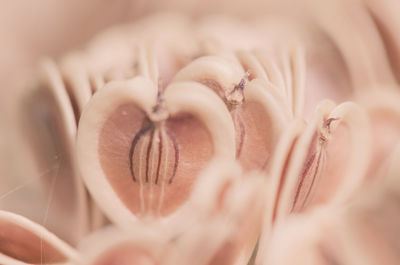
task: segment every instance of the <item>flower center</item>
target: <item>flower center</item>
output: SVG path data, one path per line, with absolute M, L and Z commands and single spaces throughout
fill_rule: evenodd
M 165 113 L 162 109 L 155 106 L 153 109 L 153 113 L 152 118 L 157 118 L 155 121 L 146 119 L 142 127 L 133 139 L 129 153 L 130 169 L 131 176 L 134 182 L 145 183 L 152 183 L 157 184 L 161 182 L 167 182 L 171 184 L 176 173 L 179 160 L 179 145 L 175 136 L 165 125 L 163 118 Z

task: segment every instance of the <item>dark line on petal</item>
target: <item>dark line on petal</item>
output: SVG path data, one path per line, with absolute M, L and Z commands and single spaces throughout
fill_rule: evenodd
M 158 161 L 157 170 L 155 184 L 157 185 L 158 183 L 160 171 L 162 155 L 162 144 L 163 146 L 162 139 L 162 132 L 160 128 L 159 133 L 160 131 L 159 136 L 159 150 Z
M 303 201 L 302 208 L 304 208 L 306 202 L 311 193 L 311 191 L 313 187 L 315 181 L 319 172 L 320 167 L 320 163 L 322 155 L 322 149 L 319 153 L 317 161 L 317 163 L 310 187 L 308 190 L 306 195 Z
M 174 176 L 175 177 L 179 161 L 179 146 L 177 140 L 175 136 L 172 132 L 167 129 L 167 131 L 166 129 L 167 134 L 173 143 L 174 150 L 175 154 L 175 158 L 173 170 L 172 174 L 169 180 L 169 184 L 171 184 L 173 180 Z
M 293 211 L 294 208 L 297 202 L 301 190 L 306 176 L 309 170 L 311 165 L 315 158 L 316 154 L 315 152 L 309 159 L 307 162 L 305 167 L 300 177 L 300 182 L 298 186 L 294 200 L 291 211 Z
M 149 143 L 147 148 L 146 161 L 146 175 L 145 180 L 147 184 L 149 181 L 149 169 L 150 165 L 149 167 L 150 154 L 153 140 L 154 136 L 154 130 L 155 132 L 154 128 L 151 133 Z
M 240 132 L 240 136 L 238 148 L 236 152 L 236 158 L 240 158 L 239 157 L 241 154 L 243 147 L 244 143 L 244 139 L 246 131 L 245 128 L 242 118 L 239 114 L 236 114 L 236 119 L 239 124 Z
M 137 133 L 132 142 L 131 147 L 129 153 L 129 163 L 130 171 L 133 181 L 136 182 L 136 179 L 133 168 L 133 161 L 132 163 L 134 151 L 138 142 L 143 135 L 149 130 L 151 129 L 151 125 L 143 128 Z
M 276 198 L 273 210 L 272 221 L 276 221 L 275 220 L 277 216 L 277 212 L 279 205 L 281 201 L 281 195 L 284 185 L 286 184 L 287 178 L 286 173 L 287 175 L 287 170 L 289 166 L 293 150 L 297 142 L 297 139 L 294 139 L 290 147 L 285 159 L 282 169 L 281 176 L 280 174 L 278 189 L 276 194 Z

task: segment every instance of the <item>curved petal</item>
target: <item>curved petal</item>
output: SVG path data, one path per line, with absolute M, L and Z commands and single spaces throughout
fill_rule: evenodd
M 129 226 L 138 216 L 147 217 L 171 217 L 184 204 L 199 170 L 205 166 L 212 157 L 226 157 L 234 159 L 234 143 L 233 126 L 229 114 L 220 100 L 210 91 L 198 83 L 177 83 L 167 88 L 161 99 L 151 81 L 143 78 L 136 78 L 131 81 L 111 83 L 94 96 L 83 113 L 78 132 L 77 149 L 81 172 L 89 191 L 111 220 L 116 223 Z
M 36 264 L 40 263 L 53 264 L 65 264 L 71 261 L 75 262 L 79 262 L 79 260 L 77 252 L 43 227 L 19 215 L 4 211 L 0 211 L 0 260 L 4 260 L 1 263 L 6 265 L 17 264 Z
M 46 209 L 47 200 L 51 200 L 53 204 L 52 211 L 46 212 L 46 227 L 55 232 L 61 237 L 70 242 L 76 243 L 81 236 L 86 233 L 88 228 L 87 201 L 85 190 L 77 169 L 74 153 L 74 146 L 76 134 L 76 122 L 72 106 L 60 74 L 54 62 L 50 60 L 45 60 L 42 65 L 41 87 L 38 92 L 40 99 L 34 98 L 32 102 L 27 105 L 27 137 L 38 168 L 38 172 L 48 172 L 39 176 L 39 180 L 42 184 L 44 193 L 48 195 L 42 207 Z M 69 226 L 72 224 L 77 228 L 72 232 L 66 232 L 64 226 L 67 222 Z M 36 221 L 37 217 L 31 217 Z

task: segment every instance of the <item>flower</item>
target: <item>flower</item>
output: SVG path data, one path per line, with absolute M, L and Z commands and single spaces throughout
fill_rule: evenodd
M 365 65 L 373 56 L 362 57 L 345 38 L 352 32 L 335 26 L 321 9 L 316 14 L 322 27 L 315 35 L 301 32 L 293 36 L 291 29 L 275 34 L 279 21 L 258 20 L 240 23 L 223 17 L 205 18 L 201 22 L 175 14 L 158 15 L 133 23 L 109 29 L 94 39 L 83 50 L 70 52 L 58 60 L 43 59 L 37 91 L 28 97 L 25 104 L 26 139 L 36 157 L 38 168 L 44 171 L 57 160 L 56 177 L 48 179 L 42 174 L 40 190 L 47 190 L 52 196 L 42 226 L 7 211 L 0 211 L 0 262 L 6 264 L 248 264 L 277 264 L 294 261 L 283 257 L 285 244 L 292 239 L 293 256 L 317 262 L 336 260 L 353 263 L 369 255 L 352 251 L 341 257 L 332 247 L 333 243 L 349 240 L 348 247 L 358 246 L 365 252 L 368 248 L 355 239 L 357 232 L 322 235 L 325 228 L 332 232 L 342 228 L 351 229 L 355 223 L 347 223 L 346 218 L 354 218 L 356 226 L 365 212 L 368 217 L 372 210 L 363 208 L 366 186 L 376 182 L 376 190 L 388 189 L 387 185 L 377 184 L 389 173 L 394 176 L 399 169 L 389 169 L 388 165 L 399 139 L 400 110 L 398 106 L 400 96 L 390 63 L 378 55 L 381 69 L 365 83 L 360 77 L 371 73 L 372 68 Z M 337 49 L 312 49 L 314 40 L 325 41 Z M 373 202 L 383 206 L 387 195 L 379 195 Z M 382 222 L 370 224 L 380 230 Z M 360 48 L 370 51 L 368 45 Z M 359 86 L 372 86 L 366 90 Z

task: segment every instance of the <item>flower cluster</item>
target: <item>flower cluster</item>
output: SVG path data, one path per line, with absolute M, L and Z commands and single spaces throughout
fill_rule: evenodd
M 368 53 L 361 56 L 345 41 L 346 31 L 340 31 L 323 19 L 323 29 L 303 30 L 280 26 L 281 21 L 259 19 L 245 23 L 217 16 L 198 21 L 174 14 L 162 14 L 110 29 L 95 38 L 83 49 L 66 54 L 57 60 L 43 59 L 37 90 L 26 102 L 26 139 L 35 155 L 38 171 L 43 171 L 58 160 L 56 178 L 41 178 L 41 190 L 52 193 L 52 205 L 42 226 L 8 211 L 0 211 L 0 263 L 4 265 L 31 264 L 91 264 L 96 265 L 127 264 L 255 264 L 264 265 L 287 264 L 396 264 L 399 258 L 395 250 L 400 246 L 397 238 L 391 234 L 399 219 L 400 185 L 399 181 L 400 93 L 389 61 L 380 60 L 380 71 L 371 76 Z

